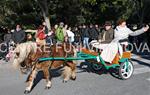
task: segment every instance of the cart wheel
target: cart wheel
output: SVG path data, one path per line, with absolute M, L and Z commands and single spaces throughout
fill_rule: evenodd
M 103 67 L 103 66 L 99 64 L 91 63 L 92 65 L 92 69 L 95 71 L 100 71 Z
M 130 61 L 131 60 L 127 61 L 123 63 L 120 64 L 119 72 L 119 76 L 124 80 L 127 80 L 128 79 L 132 76 L 134 69 L 132 62 Z M 128 62 L 128 66 L 127 64 Z
M 120 66 L 118 66 L 114 68 L 109 70 L 109 73 L 114 77 L 119 79 L 123 79 L 119 76 L 119 70 Z

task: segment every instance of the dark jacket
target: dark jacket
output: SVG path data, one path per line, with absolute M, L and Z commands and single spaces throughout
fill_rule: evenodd
M 88 28 L 82 28 L 81 33 L 82 40 L 84 37 L 88 37 L 89 39 L 90 36 Z
M 10 42 L 12 39 L 12 34 L 10 33 L 8 33 L 4 35 L 4 41 L 6 42 Z
M 73 42 L 80 42 L 81 40 L 81 35 L 79 29 L 78 31 L 74 31 L 74 33 L 75 37 L 74 35 L 75 41 Z
M 22 30 L 18 31 L 14 31 L 13 36 L 13 41 L 16 43 L 20 43 L 24 42 L 24 41 L 26 37 L 25 32 Z
M 98 39 L 98 31 L 93 27 L 94 28 L 89 28 L 89 30 L 90 38 L 94 40 Z

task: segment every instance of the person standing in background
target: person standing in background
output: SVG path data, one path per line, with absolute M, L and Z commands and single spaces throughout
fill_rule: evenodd
M 64 23 L 62 21 L 59 26 L 56 30 L 56 35 L 57 43 L 60 43 L 64 42 L 65 35 L 64 34 L 63 27 L 64 29 Z
M 98 32 L 97 32 L 95 27 L 91 24 L 89 28 L 90 37 L 90 41 L 94 40 L 98 40 Z
M 89 41 L 90 33 L 89 35 L 88 27 L 85 25 L 83 25 L 82 32 L 81 33 L 83 40 L 83 47 L 89 49 L 90 49 L 89 45 Z
M 38 28 L 37 32 L 35 36 L 37 44 L 40 45 L 45 45 L 46 43 L 46 36 L 47 36 L 44 31 L 45 31 L 45 27 L 42 25 L 41 24 Z
M 79 27 L 75 27 L 73 31 L 75 36 L 74 39 L 75 37 L 75 42 L 74 40 L 75 44 L 79 45 L 81 42 L 81 34 L 78 28 Z
M 19 24 L 16 26 L 16 29 L 13 33 L 13 38 L 12 36 L 13 41 L 17 44 L 19 44 L 25 41 L 26 35 L 25 34 L 25 30 L 24 32 Z
M 67 34 L 68 39 L 69 43 L 73 44 L 74 40 L 74 36 L 75 36 L 73 32 L 71 31 L 71 27 L 69 27 L 66 32 Z

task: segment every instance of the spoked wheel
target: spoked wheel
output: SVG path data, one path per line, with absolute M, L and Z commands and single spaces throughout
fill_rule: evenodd
M 132 62 L 130 60 L 128 61 L 127 61 L 123 63 L 120 64 L 119 72 L 119 76 L 124 80 L 128 79 L 132 76 L 134 69 Z

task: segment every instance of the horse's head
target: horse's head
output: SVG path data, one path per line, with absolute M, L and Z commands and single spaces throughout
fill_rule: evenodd
M 19 68 L 22 70 L 22 69 L 26 69 L 28 65 L 28 63 L 30 63 L 28 59 L 28 57 L 31 53 L 35 52 L 35 51 L 37 48 L 35 43 L 21 43 L 23 44 L 19 44 L 15 49 L 14 52 L 13 56 L 14 55 L 13 61 L 13 65 L 16 69 Z

